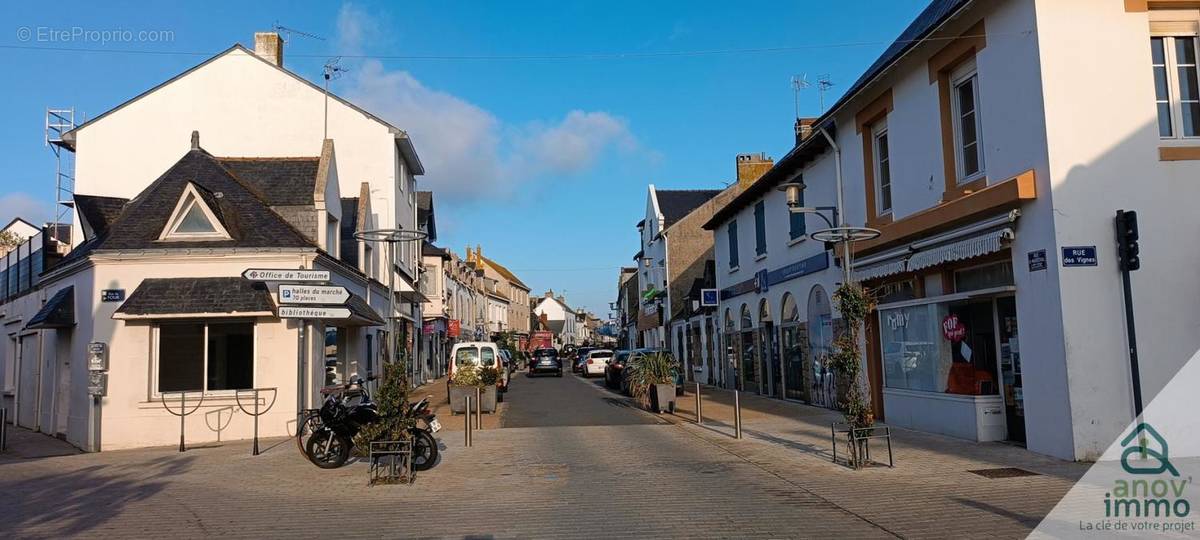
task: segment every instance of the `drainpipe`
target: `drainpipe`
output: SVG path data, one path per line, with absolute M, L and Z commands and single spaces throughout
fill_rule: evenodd
M 838 227 L 846 227 L 846 213 L 844 207 L 844 201 L 842 173 L 842 164 L 840 148 L 834 139 L 823 126 L 818 129 L 833 149 L 835 161 L 836 201 L 836 205 L 838 213 Z M 843 271 L 844 279 L 843 283 L 847 284 L 851 282 L 851 257 L 850 242 L 843 242 L 844 251 L 843 260 Z

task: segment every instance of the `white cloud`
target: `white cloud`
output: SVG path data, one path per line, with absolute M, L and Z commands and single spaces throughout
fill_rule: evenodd
M 50 203 L 43 199 L 35 198 L 25 193 L 17 192 L 0 196 L 0 227 L 19 217 L 38 226 L 50 218 Z
M 430 88 L 405 70 L 389 70 L 378 60 L 365 60 L 343 79 L 345 97 L 409 133 L 427 172 L 423 183 L 437 192 L 439 199 L 461 201 L 499 196 L 510 196 L 525 184 L 550 175 L 570 175 L 585 172 L 594 166 L 601 155 L 613 148 L 628 155 L 640 149 L 625 120 L 605 112 L 573 110 L 556 120 L 516 125 L 507 125 L 490 112 L 450 93 Z M 370 15 L 347 3 L 339 12 L 337 42 L 354 53 L 365 43 L 378 42 L 373 35 L 381 32 Z

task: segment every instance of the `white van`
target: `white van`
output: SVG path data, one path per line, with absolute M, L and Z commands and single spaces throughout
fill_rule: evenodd
M 503 366 L 501 354 L 498 346 L 493 342 L 465 342 L 454 344 L 450 356 L 450 369 L 449 380 L 452 380 L 455 374 L 460 367 L 471 365 L 481 368 L 494 368 L 498 370 L 500 375 L 497 384 L 497 390 L 503 392 L 507 390 L 509 381 L 509 373 Z

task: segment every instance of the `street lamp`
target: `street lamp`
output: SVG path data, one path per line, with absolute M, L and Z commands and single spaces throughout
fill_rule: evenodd
M 830 243 L 841 243 L 843 248 L 843 284 L 849 284 L 852 280 L 852 242 L 857 241 L 875 239 L 882 233 L 876 229 L 835 224 L 840 222 L 841 213 L 839 208 L 835 206 L 801 206 L 801 195 L 806 186 L 803 182 L 790 182 L 779 185 L 776 189 L 786 194 L 786 203 L 790 213 L 812 214 L 821 218 L 830 227 L 812 232 L 808 236 L 814 240 Z M 823 212 L 830 212 L 832 220 L 826 216 Z

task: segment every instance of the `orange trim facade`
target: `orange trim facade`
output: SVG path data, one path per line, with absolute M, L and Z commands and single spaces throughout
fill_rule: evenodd
M 871 126 L 887 116 L 893 109 L 893 101 L 892 90 L 889 88 L 873 101 L 858 112 L 855 116 L 856 132 L 860 133 L 862 138 L 865 194 L 867 226 L 876 228 L 891 221 L 891 212 L 880 215 L 877 208 L 874 163 L 874 138 Z
M 1016 176 L 972 192 L 880 227 L 881 234 L 877 239 L 855 242 L 854 249 L 856 256 L 872 252 L 963 224 L 986 213 L 1015 208 L 1023 202 L 1037 198 L 1034 170 L 1028 170 Z
M 1200 8 L 1200 0 L 1124 0 L 1125 12 L 1145 12 L 1154 9 L 1191 9 Z
M 1181 161 L 1200 160 L 1200 146 L 1164 146 L 1159 148 L 1159 161 Z
M 948 201 L 976 190 L 975 182 L 961 186 L 957 184 L 957 170 L 955 160 L 954 137 L 951 99 L 950 74 L 955 68 L 973 57 L 986 46 L 986 28 L 982 19 L 956 38 L 948 43 L 928 60 L 929 83 L 938 85 L 939 107 L 944 180 L 945 189 L 942 200 Z

